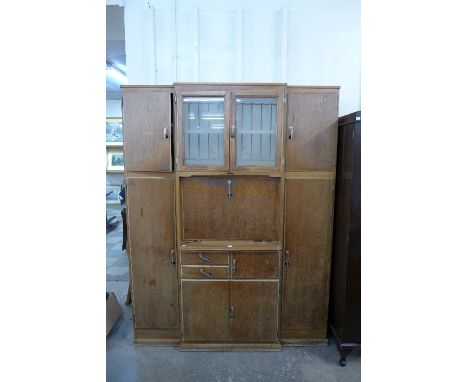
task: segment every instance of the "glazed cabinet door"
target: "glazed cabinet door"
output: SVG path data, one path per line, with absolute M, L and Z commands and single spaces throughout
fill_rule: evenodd
M 228 103 L 229 96 L 224 92 L 202 91 L 198 92 L 188 91 L 182 91 L 177 94 L 178 110 L 178 133 L 177 137 L 178 143 L 178 171 L 228 171 L 228 161 L 229 155 L 227 122 L 229 113 Z
M 226 342 L 230 340 L 229 328 L 230 322 L 229 287 L 229 280 L 206 281 L 202 280 L 182 280 L 181 294 L 183 329 L 183 338 L 185 342 Z
M 123 100 L 123 127 L 124 131 L 125 167 L 126 171 L 143 171 L 166 172 L 172 171 L 171 143 L 172 138 L 171 127 L 171 92 L 152 89 L 144 89 L 132 90 L 126 89 L 122 92 Z
M 175 250 L 175 229 L 174 224 L 175 204 L 174 189 L 175 183 L 173 177 L 147 176 L 136 176 L 128 175 L 127 180 L 127 198 L 128 220 L 132 277 L 132 304 L 134 308 L 134 324 L 136 329 L 179 329 L 179 318 L 177 272 Z
M 291 338 L 295 336 L 302 338 L 306 337 L 317 339 L 326 337 L 327 314 L 333 214 L 333 193 L 334 178 L 286 178 L 285 235 L 285 249 L 283 271 L 282 334 L 282 338 Z
M 272 343 L 277 341 L 278 325 L 278 311 L 279 281 L 275 280 L 266 281 L 252 280 L 231 280 L 230 285 L 231 339 L 233 342 L 244 343 Z
M 230 142 L 230 171 L 280 171 L 282 152 L 282 131 L 284 103 L 284 87 L 276 86 L 269 89 L 242 91 L 234 91 L 231 95 L 231 113 Z
M 338 99 L 338 89 L 308 89 L 289 87 L 288 92 L 288 103 L 286 133 L 286 171 L 335 171 L 335 163 L 337 143 Z

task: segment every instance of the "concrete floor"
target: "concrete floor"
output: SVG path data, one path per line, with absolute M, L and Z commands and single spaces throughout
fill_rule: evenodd
M 124 306 L 128 285 L 128 265 L 125 251 L 121 251 L 122 223 L 116 229 L 107 235 L 107 291 L 115 293 L 124 313 L 116 324 L 107 338 L 107 380 L 111 382 L 182 381 L 233 381 L 282 381 L 349 382 L 360 381 L 360 349 L 354 350 L 348 358 L 348 365 L 343 368 L 338 365 L 339 356 L 332 338 L 328 346 L 314 347 L 283 347 L 280 352 L 181 352 L 178 348 L 168 347 L 137 345 L 133 343 L 132 317 L 131 306 Z M 120 220 L 120 206 L 108 208 L 108 216 L 115 216 Z

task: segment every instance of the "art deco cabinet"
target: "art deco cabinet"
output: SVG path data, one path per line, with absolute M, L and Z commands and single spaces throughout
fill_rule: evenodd
M 254 349 L 276 350 L 285 344 L 326 343 L 327 315 L 333 215 L 339 87 L 288 86 L 284 84 L 244 84 L 176 83 L 172 86 L 123 86 L 124 151 L 126 167 L 129 249 L 131 263 L 135 341 L 180 345 L 184 349 Z

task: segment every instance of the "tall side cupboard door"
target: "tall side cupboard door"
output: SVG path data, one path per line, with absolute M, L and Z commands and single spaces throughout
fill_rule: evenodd
M 338 101 L 338 88 L 318 88 L 313 89 L 305 87 L 288 87 L 288 103 L 286 133 L 286 171 L 335 171 L 335 165 L 337 141 Z
M 179 328 L 179 314 L 177 273 L 175 247 L 175 228 L 174 224 L 175 202 L 174 192 L 175 182 L 172 176 L 133 175 L 129 174 L 127 178 L 127 201 L 129 236 L 131 247 L 131 261 L 134 315 L 134 323 L 135 329 L 155 329 L 162 330 Z
M 286 178 L 285 249 L 283 269 L 283 283 L 282 326 L 281 337 L 283 341 L 298 339 L 321 340 L 326 339 L 328 298 L 333 216 L 333 193 L 334 177 L 325 177 L 319 178 L 311 176 L 307 177 Z
M 167 172 L 172 171 L 171 147 L 172 134 L 171 129 L 171 92 L 167 90 L 142 88 L 124 88 L 122 92 L 123 100 L 123 121 L 125 156 L 125 167 L 127 171 L 144 171 Z

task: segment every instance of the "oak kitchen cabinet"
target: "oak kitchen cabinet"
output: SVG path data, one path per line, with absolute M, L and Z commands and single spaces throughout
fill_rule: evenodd
M 338 110 L 338 87 L 288 86 L 284 84 L 241 84 L 177 83 L 172 86 L 122 86 L 129 235 L 132 280 L 135 341 L 180 344 L 182 349 L 256 348 L 266 350 L 277 350 L 283 345 L 327 342 L 326 330 L 332 232 Z

